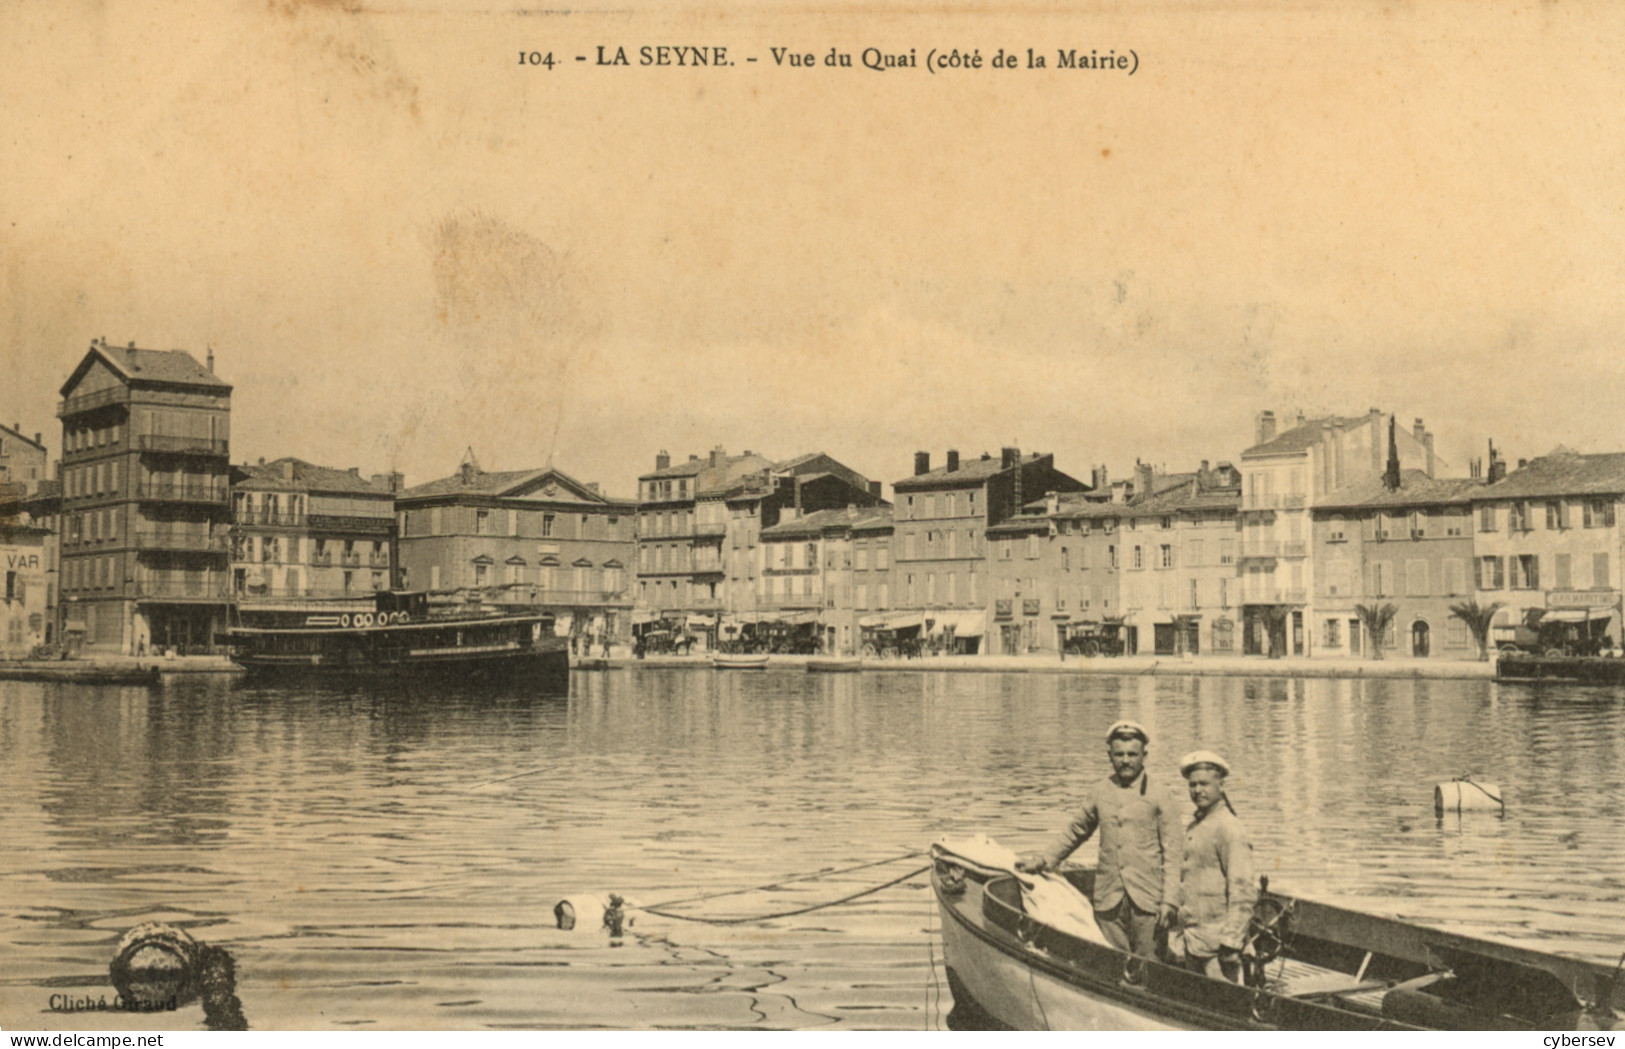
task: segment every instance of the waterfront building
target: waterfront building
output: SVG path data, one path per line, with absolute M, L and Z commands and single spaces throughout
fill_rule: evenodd
M 42 596 L 45 617 L 39 643 L 56 644 L 62 636 L 59 568 L 60 558 L 60 537 L 61 487 L 59 480 L 48 478 L 38 482 L 38 486 L 29 493 L 26 482 L 1 487 L 10 489 L 10 496 L 0 496 L 0 526 L 19 526 L 42 533 L 43 581 Z
M 889 601 L 889 564 L 892 509 L 886 505 L 861 508 L 855 505 L 840 509 L 825 509 L 783 520 L 760 531 L 763 566 L 757 593 L 757 606 L 765 623 L 800 623 L 800 617 L 811 617 L 819 651 L 834 655 L 857 655 L 862 643 L 859 618 L 883 612 Z
M 48 479 L 46 448 L 41 439 L 42 435 L 36 432 L 31 439 L 22 432 L 21 423 L 11 426 L 0 425 L 0 485 L 17 485 L 21 487 L 20 494 L 26 495 L 36 491 L 41 483 Z
M 1121 607 L 1128 651 L 1169 655 L 1228 654 L 1236 651 L 1239 602 L 1237 567 L 1241 486 L 1239 472 L 1227 461 L 1211 469 L 1205 460 L 1195 472 L 1156 475 L 1149 466 L 1141 466 L 1135 496 L 1123 508 Z
M 404 490 L 395 499 L 402 587 L 429 591 L 433 602 L 548 610 L 557 615 L 557 632 L 598 640 L 626 638 L 632 604 L 631 566 L 635 553 L 635 501 L 604 496 L 596 483 L 581 482 L 554 467 L 504 472 L 484 472 L 470 451 L 455 474 Z
M 1032 453 L 1024 459 L 1018 448 L 1006 447 L 996 459 L 987 454 L 962 462 L 957 451 L 949 450 L 943 468 L 931 469 L 929 452 L 916 452 L 914 474 L 895 483 L 893 599 L 897 609 L 917 612 L 923 618 L 923 630 L 949 651 L 968 654 L 981 650 L 988 627 L 989 602 L 1018 599 L 993 593 L 987 582 L 988 531 L 1023 512 L 1028 503 L 1047 496 L 1086 491 L 1088 486 L 1055 468 L 1053 454 Z M 1024 597 L 1020 646 L 1039 647 L 1041 611 L 1025 617 L 1031 597 Z M 1036 591 L 1040 571 L 1036 555 L 1032 560 L 1033 573 L 1020 578 Z M 1011 614 L 999 620 L 1001 633 L 1015 625 L 1012 603 Z
M 1307 631 L 1313 568 L 1309 555 L 1311 536 L 1310 508 L 1326 494 L 1385 472 L 1392 421 L 1374 408 L 1364 416 L 1309 418 L 1299 415 L 1294 426 L 1278 434 L 1274 412 L 1261 412 L 1256 420 L 1255 443 L 1241 453 L 1242 497 L 1239 560 L 1243 625 L 1242 651 L 1247 654 L 1309 654 L 1314 644 Z M 1434 452 L 1434 439 L 1418 418 L 1411 430 L 1397 430 L 1393 442 L 1400 465 L 1435 477 L 1445 468 Z
M 1502 629 L 1522 623 L 1529 611 L 1542 610 L 1547 621 L 1608 620 L 1607 635 L 1617 647 L 1621 639 L 1621 522 L 1620 504 L 1625 501 L 1625 453 L 1580 454 L 1562 447 L 1545 456 L 1524 462 L 1509 474 L 1492 447 L 1488 482 L 1472 496 L 1473 582 L 1479 603 L 1503 602 L 1495 623 Z
M 13 512 L 16 504 L 8 500 L 0 511 L 0 571 L 3 575 L 4 586 L 0 598 L 0 659 L 24 659 L 29 657 L 35 647 L 46 643 L 49 623 L 46 545 L 50 532 L 45 528 L 22 522 L 19 515 Z
M 109 346 L 105 339 L 94 342 L 62 388 L 58 414 L 63 426 L 60 576 L 66 641 L 80 640 L 90 649 L 131 654 L 146 650 L 211 651 L 226 624 L 228 586 L 230 386 L 214 375 L 212 350 L 203 365 L 184 350 L 163 351 Z
M 707 648 L 724 639 L 738 639 L 761 622 L 811 629 L 817 618 L 806 610 L 762 606 L 758 596 L 784 597 L 788 576 L 766 584 L 760 534 L 782 521 L 826 509 L 880 504 L 879 486 L 820 451 L 777 462 L 749 451 L 731 458 L 720 446 L 704 457 L 690 455 L 688 462 L 674 465 L 664 450 L 656 457 L 656 470 L 639 478 L 639 502 L 637 619 L 697 639 Z
M 366 598 L 394 584 L 393 553 L 396 524 L 394 500 L 403 483 L 399 473 L 361 478 L 358 469 L 340 470 L 289 457 L 237 467 L 232 476 L 233 523 L 231 564 L 232 594 L 240 610 L 271 609 L 281 604 Z
M 1469 659 L 1477 657 L 1477 646 L 1465 622 L 1450 613 L 1450 606 L 1472 599 L 1474 544 L 1470 502 L 1486 486 L 1476 478 L 1435 478 L 1415 469 L 1400 471 L 1397 487 L 1383 477 L 1366 477 L 1317 499 L 1312 511 L 1314 582 L 1312 601 L 1313 654 L 1320 656 L 1358 657 L 1370 654 L 1370 645 L 1381 644 L 1384 657 Z M 1360 605 L 1378 606 L 1392 602 L 1398 610 L 1382 639 L 1372 638 L 1356 609 Z

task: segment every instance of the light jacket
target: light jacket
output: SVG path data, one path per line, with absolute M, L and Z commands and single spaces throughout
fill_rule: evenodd
M 1186 830 L 1179 906 L 1187 950 L 1198 957 L 1213 957 L 1222 948 L 1241 950 L 1257 896 L 1251 845 L 1242 826 L 1224 798 L 1197 815 Z
M 1182 823 L 1170 798 L 1143 773 L 1125 788 L 1110 776 L 1092 785 L 1078 814 L 1044 854 L 1049 866 L 1055 867 L 1099 828 L 1099 856 L 1092 903 L 1097 911 L 1110 911 L 1126 896 L 1141 911 L 1154 912 L 1161 902 L 1177 900 L 1180 859 L 1184 853 Z

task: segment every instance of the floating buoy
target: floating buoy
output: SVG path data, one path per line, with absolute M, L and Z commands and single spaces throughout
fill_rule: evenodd
M 1489 811 L 1504 812 L 1503 794 L 1498 784 L 1476 781 L 1465 775 L 1437 785 L 1434 792 L 1435 809 L 1437 816 L 1448 812 Z

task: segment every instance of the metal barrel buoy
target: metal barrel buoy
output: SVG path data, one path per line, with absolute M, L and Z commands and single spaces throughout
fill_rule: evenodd
M 1435 812 L 1441 816 L 1449 812 L 1460 813 L 1474 811 L 1504 812 L 1504 796 L 1498 784 L 1474 780 L 1469 776 L 1464 775 L 1436 785 L 1434 792 Z
M 201 947 L 186 931 L 170 924 L 148 922 L 134 927 L 121 938 L 116 954 L 109 967 L 111 981 L 125 1003 L 136 1008 L 155 1008 L 171 1002 L 186 1002 L 197 996 Z

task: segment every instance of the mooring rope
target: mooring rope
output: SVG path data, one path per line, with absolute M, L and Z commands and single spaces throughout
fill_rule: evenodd
M 931 865 L 927 864 L 891 880 L 836 899 L 800 908 L 767 914 L 722 918 L 715 918 L 667 911 L 653 907 L 636 907 L 645 913 L 675 920 L 714 925 L 735 925 L 759 922 L 805 914 L 847 903 L 873 894 L 899 884 L 931 869 Z
M 924 855 L 924 851 L 916 850 L 904 854 L 840 869 L 826 868 L 805 875 L 785 877 L 760 885 L 714 893 L 665 901 L 652 905 L 658 907 L 671 907 L 683 904 L 699 902 L 771 889 L 786 885 L 867 869 Z

